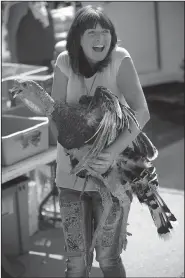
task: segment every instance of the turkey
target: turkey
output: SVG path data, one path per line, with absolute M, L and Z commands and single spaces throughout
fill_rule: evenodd
M 171 222 L 176 221 L 175 217 L 159 194 L 158 189 L 159 185 L 155 168 L 152 162 L 158 156 L 158 151 L 144 132 L 142 132 L 132 109 L 120 103 L 117 97 L 106 88 L 101 86 L 96 88 L 95 92 L 93 97 L 82 95 L 77 104 L 69 104 L 64 101 L 54 101 L 51 97 L 40 85 L 33 81 L 15 80 L 15 84 L 12 90 L 13 97 L 17 97 L 30 109 L 39 115 L 47 116 L 55 122 L 58 132 L 58 141 L 65 149 L 71 160 L 71 174 L 85 178 L 83 193 L 86 183 L 89 178 L 93 179 L 102 198 L 102 202 L 104 209 L 102 220 L 97 228 L 93 239 L 91 251 L 92 251 L 99 233 L 106 220 L 111 208 L 112 201 L 111 194 L 119 199 L 120 203 L 127 211 L 125 214 L 125 222 L 127 221 L 129 206 L 132 200 L 132 195 L 136 196 L 140 202 L 148 206 L 150 212 L 159 236 L 164 237 L 170 234 L 170 230 L 173 228 Z M 127 129 L 131 132 L 130 127 L 131 122 L 135 123 L 140 132 L 136 139 L 121 153 L 117 159 L 105 173 L 101 175 L 94 171 L 88 166 L 88 162 L 97 157 L 101 151 L 112 144 L 120 133 Z M 87 145 L 91 146 L 79 162 L 75 157 L 75 150 L 83 147 Z M 123 236 L 127 233 L 123 226 Z

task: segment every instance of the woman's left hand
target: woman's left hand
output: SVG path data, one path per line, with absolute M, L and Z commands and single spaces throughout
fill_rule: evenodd
M 92 160 L 88 163 L 88 166 L 98 173 L 101 174 L 105 173 L 113 163 L 116 157 L 114 153 L 111 151 L 107 149 L 108 150 L 103 150 L 96 159 Z

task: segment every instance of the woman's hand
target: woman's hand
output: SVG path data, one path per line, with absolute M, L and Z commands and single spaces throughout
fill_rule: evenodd
M 90 145 L 86 145 L 84 146 L 79 149 L 75 148 L 76 149 L 67 150 L 65 151 L 69 154 L 70 154 L 72 159 L 77 159 L 79 161 L 86 155 L 91 148 L 91 146 Z
M 105 173 L 113 163 L 116 158 L 116 157 L 115 153 L 110 150 L 106 149 L 107 150 L 103 150 L 96 159 L 92 160 L 89 163 L 88 161 L 88 166 L 98 173 L 101 174 Z

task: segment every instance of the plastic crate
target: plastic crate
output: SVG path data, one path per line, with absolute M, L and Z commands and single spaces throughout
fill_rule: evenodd
M 39 229 L 38 217 L 39 215 L 39 206 L 38 199 L 37 188 L 37 184 L 34 180 L 30 180 L 28 183 L 28 210 L 29 228 L 29 236 L 31 236 L 35 234 Z
M 35 117 L 43 119 L 42 118 L 44 117 L 41 117 L 36 114 L 26 107 L 25 105 L 21 104 L 19 105 L 11 108 L 5 111 L 4 110 L 4 115 L 10 115 L 15 116 L 13 115 L 24 117 Z M 54 146 L 58 145 L 57 144 L 57 135 L 58 133 L 54 123 L 51 122 L 53 121 L 49 121 L 49 145 Z
M 2 118 L 2 165 L 7 166 L 34 155 L 48 149 L 49 145 L 48 134 L 48 128 L 49 120 L 43 116 L 43 119 L 39 118 L 31 118 L 21 117 L 9 115 L 3 115 Z
M 2 63 L 2 70 L 1 68 L 2 76 L 2 81 L 7 80 L 12 77 L 18 76 L 21 75 L 40 74 L 38 75 L 45 74 L 46 74 L 48 69 L 47 67 L 31 65 L 22 64 L 14 63 Z
M 28 184 L 29 180 L 26 176 L 22 176 L 17 178 L 6 183 L 2 184 L 2 215 L 2 230 L 1 228 L 2 236 L 2 248 L 3 254 L 10 255 L 19 255 L 28 251 L 30 246 L 29 235 L 28 210 Z

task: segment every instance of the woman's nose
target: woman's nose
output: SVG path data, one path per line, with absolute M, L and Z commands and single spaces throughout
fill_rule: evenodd
M 95 38 L 97 42 L 101 42 L 102 41 L 102 37 L 103 37 L 101 33 L 97 33 Z

